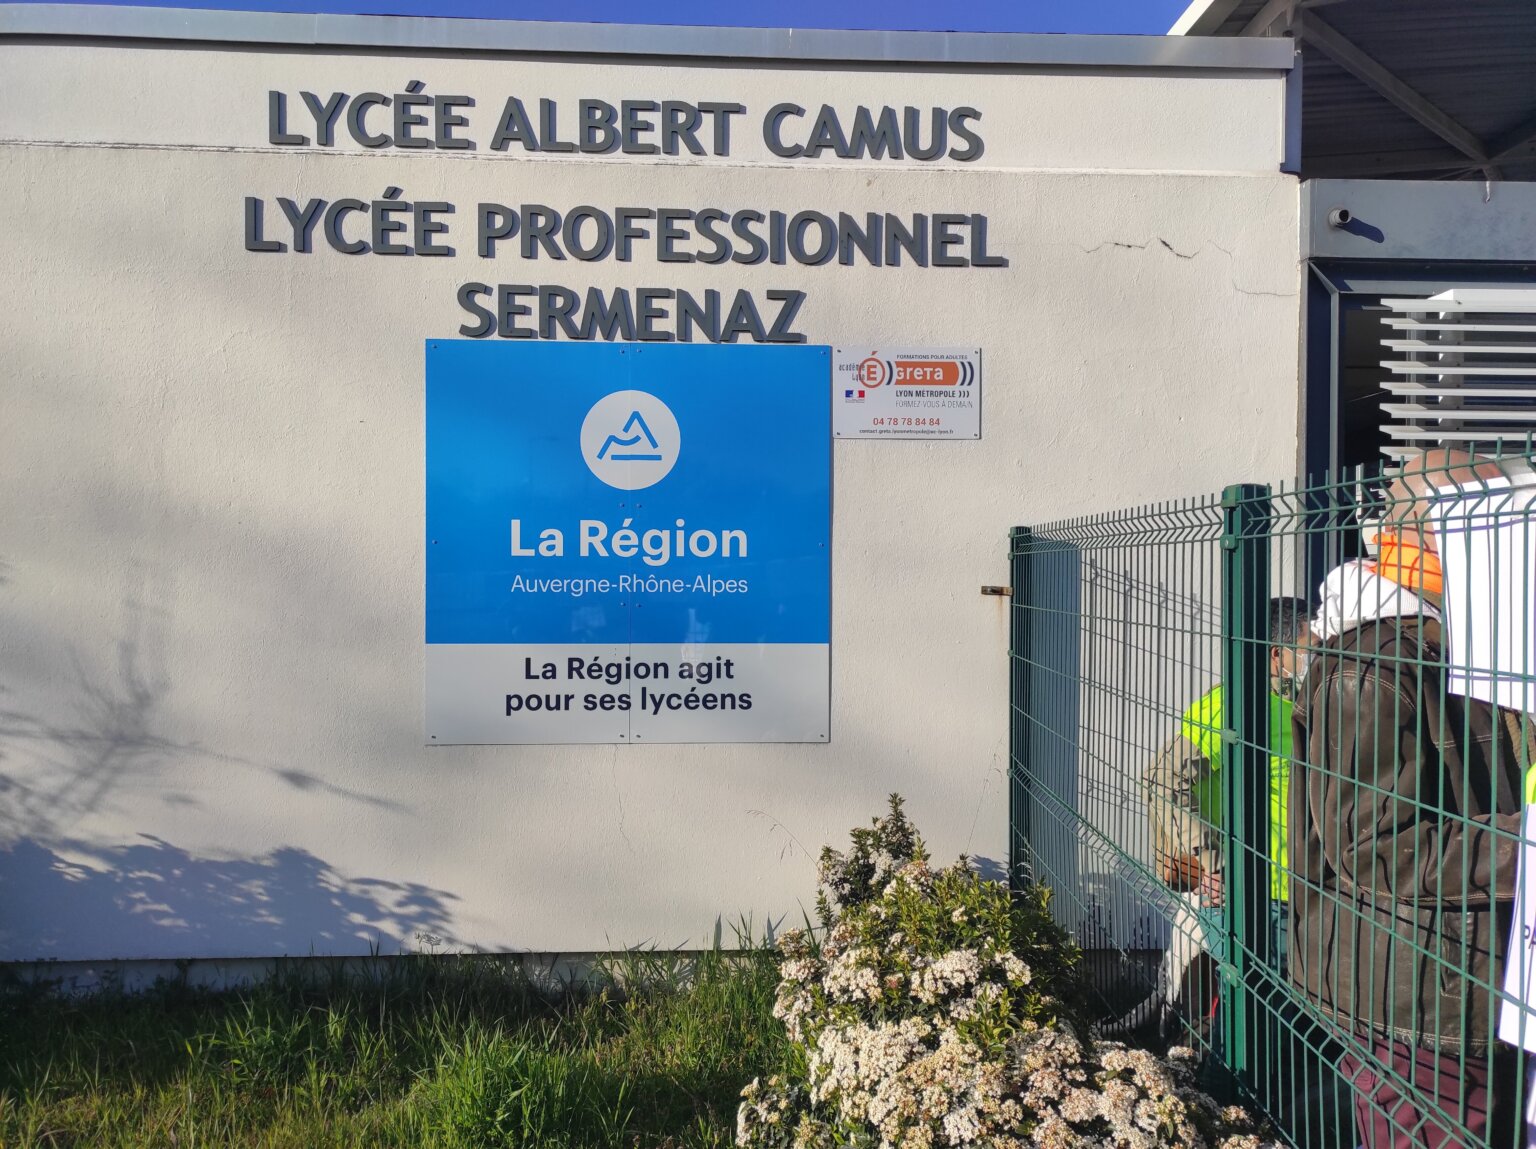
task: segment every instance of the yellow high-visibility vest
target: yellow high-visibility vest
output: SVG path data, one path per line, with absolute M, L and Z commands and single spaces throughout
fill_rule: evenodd
M 1283 902 L 1288 896 L 1288 851 L 1287 844 L 1288 798 L 1292 753 L 1292 701 L 1270 693 L 1269 740 L 1270 758 L 1270 848 L 1272 897 Z M 1223 723 L 1222 687 L 1218 685 L 1192 705 L 1183 716 L 1180 729 L 1183 736 L 1196 745 L 1211 765 L 1211 776 L 1196 787 L 1196 796 L 1202 818 L 1214 826 L 1222 827 L 1222 783 L 1220 774 L 1223 746 L 1221 734 Z

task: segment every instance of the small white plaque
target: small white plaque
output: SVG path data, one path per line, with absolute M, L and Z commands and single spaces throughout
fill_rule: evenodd
M 843 438 L 936 439 L 977 439 L 981 438 L 982 351 L 978 348 L 942 347 L 837 347 L 833 359 L 833 436 Z

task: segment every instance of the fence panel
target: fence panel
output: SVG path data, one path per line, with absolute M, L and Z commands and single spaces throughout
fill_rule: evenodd
M 1232 1091 L 1266 1114 L 1287 1143 L 1312 1149 L 1414 1145 L 1503 1149 L 1525 1144 L 1526 1058 L 1516 1047 L 1536 1043 L 1536 954 L 1527 928 L 1505 957 L 1512 924 L 1527 916 L 1516 900 L 1522 837 L 1523 799 L 1536 781 L 1536 453 L 1529 444 L 1488 457 L 1433 451 L 1400 472 L 1283 488 L 1236 486 L 1209 497 L 1013 531 L 1011 875 L 1052 887 L 1054 912 L 1095 960 L 1105 1034 L 1197 1046 L 1210 1089 Z M 1536 862 L 1524 875 L 1536 902 Z
M 1052 887 L 1056 917 L 1104 967 L 1095 981 L 1104 988 L 1106 1009 L 1133 1003 L 1153 989 L 1155 974 L 1144 961 L 1170 946 L 1196 943 L 1203 927 L 1193 918 L 1192 897 L 1174 892 L 1159 876 L 1146 809 L 1144 770 L 1190 703 L 1218 685 L 1221 672 L 1220 587 L 1222 508 L 1217 497 L 1016 531 L 1013 540 L 1012 872 Z

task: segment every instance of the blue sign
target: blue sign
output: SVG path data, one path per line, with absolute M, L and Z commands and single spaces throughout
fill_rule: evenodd
M 705 656 L 731 660 L 734 685 L 753 667 L 760 676 L 746 735 L 788 717 L 770 714 L 777 660 L 761 648 L 781 647 L 800 662 L 782 672 L 803 676 L 807 650 L 825 657 L 830 637 L 830 348 L 814 346 L 642 345 L 429 341 L 426 389 L 426 641 L 429 649 L 428 720 L 430 741 L 596 741 L 580 722 L 591 681 L 634 691 L 627 705 L 602 706 L 605 690 L 593 694 L 592 715 L 634 715 L 639 698 L 635 677 L 587 673 L 594 658 L 606 668 L 610 656 L 645 662 L 652 702 L 657 679 L 680 686 L 679 722 Z M 709 737 L 666 740 L 735 740 L 718 707 L 698 703 L 711 717 L 692 724 Z M 472 737 L 434 720 L 434 699 L 456 712 Z M 465 691 L 479 696 L 482 686 L 489 724 L 463 712 Z M 825 705 L 795 741 L 826 738 Z M 531 713 L 520 695 L 532 680 L 546 695 Z M 675 689 L 651 719 L 664 718 Z

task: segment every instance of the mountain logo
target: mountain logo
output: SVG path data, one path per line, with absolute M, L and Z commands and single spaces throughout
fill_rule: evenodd
M 658 444 L 645 422 L 640 412 L 635 410 L 620 432 L 628 437 L 609 434 L 598 452 L 598 458 L 616 461 L 660 461 L 662 457 L 658 450 Z M 643 440 L 647 449 L 619 451 L 612 448 L 636 448 Z
M 676 417 L 663 401 L 650 393 L 636 390 L 610 392 L 597 401 L 587 412 L 580 429 L 580 447 L 588 468 L 603 483 L 620 490 L 637 490 L 652 486 L 670 473 L 680 453 L 681 436 Z

